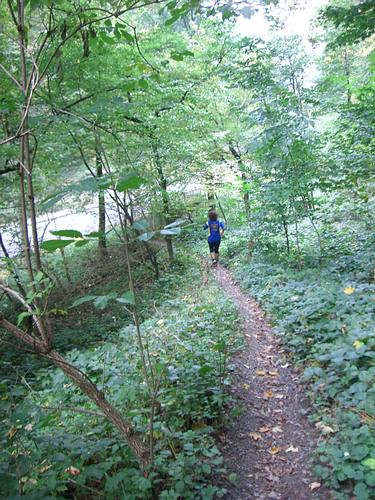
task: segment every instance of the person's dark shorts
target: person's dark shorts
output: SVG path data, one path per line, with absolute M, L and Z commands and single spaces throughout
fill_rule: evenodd
M 219 248 L 221 241 L 220 239 L 219 241 L 213 242 L 208 242 L 209 246 L 210 252 L 218 253 L 219 252 Z

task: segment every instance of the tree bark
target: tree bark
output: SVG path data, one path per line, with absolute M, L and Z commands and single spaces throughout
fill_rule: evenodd
M 155 143 L 152 144 L 153 150 L 156 167 L 159 177 L 159 184 L 161 189 L 163 210 L 164 216 L 165 224 L 171 223 L 170 212 L 170 206 L 169 197 L 167 189 L 167 181 L 164 173 L 160 156 L 157 146 Z M 166 242 L 169 259 L 171 263 L 174 261 L 174 252 L 172 238 L 171 236 L 166 236 Z
M 238 168 L 241 173 L 241 178 L 244 184 L 247 182 L 247 177 L 246 175 L 241 153 L 234 148 L 233 144 L 229 144 L 229 149 L 232 155 L 235 159 L 237 163 Z M 243 196 L 243 200 L 245 212 L 246 219 L 249 225 L 250 223 L 250 209 L 249 196 L 249 192 L 244 188 Z
M 98 195 L 98 215 L 99 219 L 98 226 L 99 237 L 98 239 L 99 257 L 103 260 L 108 256 L 106 236 L 106 213 L 105 198 L 105 194 L 104 190 L 99 190 Z M 96 177 L 99 182 L 103 175 L 103 162 L 99 145 L 97 140 L 95 149 L 96 157 Z

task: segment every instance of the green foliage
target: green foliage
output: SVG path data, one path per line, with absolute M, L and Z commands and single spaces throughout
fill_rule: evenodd
M 154 369 L 161 378 L 154 423 L 155 461 L 153 470 L 143 477 L 128 448 L 123 445 L 119 446 L 120 436 L 100 417 L 64 409 L 74 407 L 96 411 L 62 373 L 52 369 L 40 370 L 35 374 L 37 381 L 30 393 L 27 385 L 21 386 L 18 393 L 11 392 L 0 402 L 4 413 L 2 442 L 5 452 L 0 463 L 2 496 L 16 494 L 21 480 L 23 494 L 31 498 L 65 495 L 73 491 L 80 497 L 84 495 L 88 487 L 102 492 L 108 498 L 116 498 L 119 493 L 134 498 L 150 498 L 156 495 L 162 498 L 212 498 L 221 496 L 224 492 L 211 484 L 211 477 L 222 470 L 222 458 L 214 442 L 215 427 L 221 424 L 229 397 L 225 389 L 229 382 L 228 373 L 229 356 L 242 345 L 235 331 L 236 316 L 233 304 L 212 284 L 200 289 L 201 271 L 195 260 L 187 259 L 150 288 L 150 299 L 155 301 L 158 287 L 164 295 L 179 284 L 179 293 L 168 297 L 141 326 L 143 334 Z M 74 349 L 67 355 L 68 360 L 83 370 L 105 391 L 107 397 L 131 420 L 138 431 L 147 434 L 150 403 L 147 389 L 144 385 L 134 326 L 126 326 L 109 340 L 84 351 Z M 181 271 L 189 265 L 189 274 L 182 279 Z M 18 398 L 22 393 L 23 401 L 14 406 L 13 398 Z M 108 298 L 91 296 L 84 300 L 103 300 Z M 82 434 L 82 428 L 88 428 L 89 432 Z M 62 400 L 64 408 L 53 410 L 61 405 Z
M 332 44 L 333 46 L 350 45 L 361 41 L 371 36 L 375 31 L 375 7 L 372 0 L 364 0 L 357 4 L 346 7 L 334 6 L 329 6 L 324 9 L 321 14 L 322 19 L 333 23 L 336 28 L 342 28 L 342 33 L 337 36 Z

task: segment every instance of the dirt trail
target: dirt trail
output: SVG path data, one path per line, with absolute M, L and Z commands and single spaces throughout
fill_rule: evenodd
M 230 485 L 227 499 L 257 499 L 261 500 L 276 499 L 284 500 L 329 499 L 330 495 L 311 474 L 309 467 L 318 436 L 306 417 L 309 406 L 297 372 L 283 359 L 283 349 L 260 307 L 255 301 L 241 291 L 230 271 L 219 265 L 213 272 L 223 289 L 233 298 L 242 319 L 243 331 L 247 344 L 245 350 L 233 360 L 235 367 L 235 383 L 232 390 L 243 411 L 241 416 L 234 419 L 232 425 L 224 431 L 222 451 L 227 469 L 237 475 L 236 485 Z

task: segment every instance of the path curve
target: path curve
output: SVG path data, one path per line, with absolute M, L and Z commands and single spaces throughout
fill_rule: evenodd
M 237 478 L 235 484 L 228 487 L 227 499 L 292 500 L 330 499 L 329 493 L 310 472 L 310 468 L 313 451 L 319 438 L 314 428 L 307 419 L 309 404 L 305 395 L 306 388 L 301 384 L 299 374 L 283 357 L 283 348 L 258 303 L 242 292 L 229 270 L 219 265 L 213 272 L 220 285 L 233 300 L 237 307 L 242 321 L 242 327 L 246 342 L 246 348 L 232 360 L 235 366 L 235 380 L 232 390 L 243 411 L 242 415 L 234 419 L 221 438 L 223 442 L 222 450 L 228 471 L 236 474 Z

